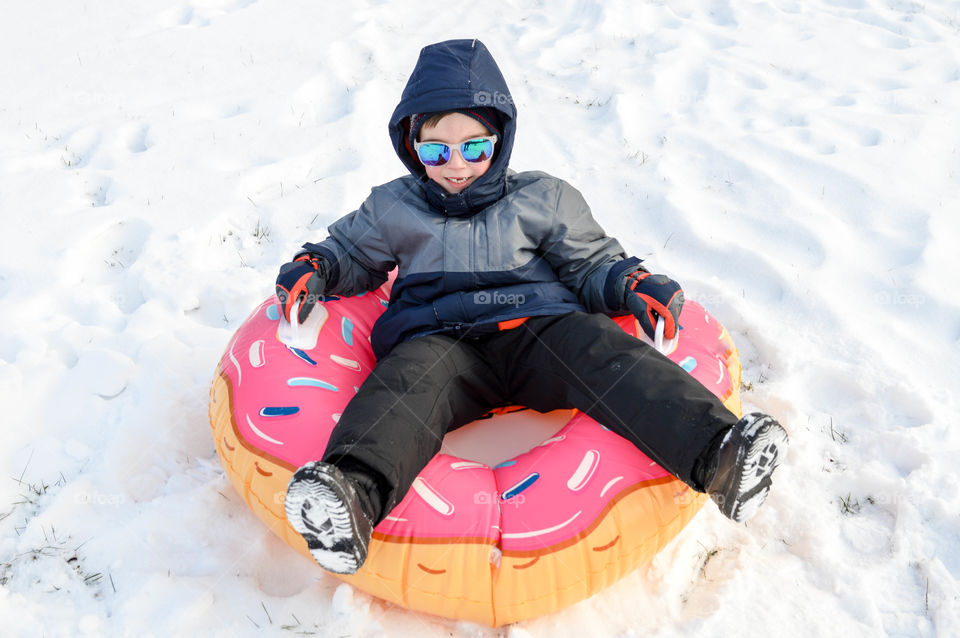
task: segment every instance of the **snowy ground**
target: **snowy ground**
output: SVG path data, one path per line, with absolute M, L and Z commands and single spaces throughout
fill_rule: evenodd
M 949 0 L 533 2 L 454 4 L 221 0 L 69 3 L 40 0 L 7 6 L 0 26 L 0 400 L 5 416 L 0 458 L 0 628 L 4 636 L 222 635 L 227 636 L 663 636 L 960 635 L 960 400 L 960 325 L 957 198 L 960 193 L 960 5 Z M 767 506 L 748 527 L 734 526 L 708 507 L 655 561 L 599 595 L 562 612 L 500 631 L 409 613 L 339 584 L 266 532 L 222 476 L 209 433 L 205 401 L 213 368 L 233 329 L 271 289 L 276 269 L 306 238 L 321 238 L 327 223 L 356 206 L 371 187 L 403 172 L 387 141 L 386 123 L 422 45 L 449 37 L 480 37 L 500 61 L 521 112 L 513 168 L 548 170 L 580 187 L 607 231 L 679 282 L 731 329 L 744 357 L 746 404 L 771 412 L 789 426 L 793 444 Z

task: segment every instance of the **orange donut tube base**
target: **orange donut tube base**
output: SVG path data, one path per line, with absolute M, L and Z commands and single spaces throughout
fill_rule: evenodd
M 381 599 L 415 610 L 494 626 L 499 626 L 547 614 L 594 595 L 655 556 L 687 523 L 708 499 L 671 476 L 631 445 L 580 412 L 557 435 L 496 468 L 442 454 L 432 460 L 405 498 L 375 530 L 367 561 L 357 574 L 336 577 Z M 283 501 L 291 475 L 302 463 L 320 458 L 337 417 L 352 395 L 348 379 L 331 382 L 336 371 L 353 370 L 362 381 L 374 363 L 367 336 L 389 295 L 389 283 L 373 293 L 322 304 L 326 315 L 316 349 L 293 352 L 275 337 L 279 318 L 274 299 L 263 302 L 237 331 L 222 358 L 210 390 L 209 415 L 215 446 L 228 478 L 254 513 L 282 540 L 312 561 L 305 542 L 285 520 Z M 726 330 L 696 303 L 687 301 L 681 316 L 682 336 L 670 358 L 697 378 L 739 416 L 740 356 Z M 284 362 L 286 384 L 266 390 L 279 399 L 254 411 L 249 395 L 260 392 L 267 361 Z M 315 402 L 327 414 L 326 427 L 312 427 L 306 440 L 296 418 L 315 423 L 322 420 L 310 412 Z M 638 334 L 633 317 L 616 319 L 629 333 Z M 309 366 L 310 376 L 300 376 L 299 365 Z M 316 399 L 304 402 L 304 392 Z

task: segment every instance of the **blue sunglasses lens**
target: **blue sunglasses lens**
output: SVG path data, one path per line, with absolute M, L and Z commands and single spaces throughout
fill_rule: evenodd
M 492 156 L 493 144 L 491 140 L 487 139 L 476 139 L 469 140 L 461 144 L 460 151 L 465 161 L 472 162 L 480 162 L 485 161 Z
M 486 161 L 492 157 L 494 144 L 492 139 L 477 138 L 461 143 L 458 150 L 465 161 L 473 163 Z M 446 144 L 439 142 L 428 142 L 419 144 L 417 151 L 422 164 L 429 166 L 438 166 L 443 165 L 449 161 L 451 154 L 451 148 Z
M 419 157 L 423 164 L 430 166 L 436 166 L 445 164 L 450 159 L 450 148 L 446 144 L 438 143 L 424 143 L 419 146 L 418 151 Z

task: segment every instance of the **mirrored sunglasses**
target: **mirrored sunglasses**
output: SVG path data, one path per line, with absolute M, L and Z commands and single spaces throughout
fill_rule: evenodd
M 494 146 L 498 139 L 496 135 L 474 138 L 459 144 L 458 150 L 464 161 L 474 163 L 484 162 L 492 157 Z M 427 166 L 440 166 L 446 164 L 450 159 L 452 150 L 449 145 L 439 142 L 415 142 L 414 147 L 421 163 Z

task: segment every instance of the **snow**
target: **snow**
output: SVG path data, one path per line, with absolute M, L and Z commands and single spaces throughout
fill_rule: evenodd
M 4 636 L 526 636 L 960 635 L 960 435 L 957 390 L 960 325 L 957 195 L 960 182 L 960 6 L 949 0 L 692 1 L 509 3 L 465 7 L 408 1 L 329 3 L 229 0 L 63 3 L 41 0 L 8 7 L 0 24 L 0 304 L 0 401 L 6 420 L 0 452 L 0 616 Z M 496 630 L 393 608 L 328 576 L 267 532 L 225 480 L 210 440 L 206 408 L 208 382 L 227 340 L 249 311 L 272 290 L 276 270 L 304 240 L 323 238 L 325 225 L 359 205 L 370 187 L 402 174 L 384 129 L 421 46 L 442 39 L 477 36 L 493 51 L 513 91 L 520 115 L 513 168 L 547 170 L 580 188 L 606 230 L 656 269 L 671 274 L 728 327 L 742 352 L 746 407 L 771 412 L 791 430 L 792 446 L 767 503 L 747 526 L 734 525 L 708 506 L 654 561 L 597 596 L 556 614 Z

